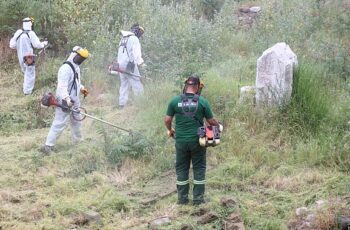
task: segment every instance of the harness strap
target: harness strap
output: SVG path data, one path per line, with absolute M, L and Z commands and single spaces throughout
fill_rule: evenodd
M 77 85 L 76 81 L 79 77 L 77 72 L 76 72 L 74 67 L 72 63 L 68 61 L 67 61 L 62 64 L 68 64 L 71 68 L 73 72 L 74 76 L 73 82 L 71 87 L 69 91 L 69 95 L 70 95 L 73 89 L 73 87 L 76 91 L 76 96 L 78 96 Z
M 129 36 L 123 36 L 122 41 L 121 39 L 120 46 L 124 47 L 123 48 L 123 54 L 125 50 L 127 53 L 127 55 L 130 61 L 129 51 L 128 53 L 127 47 L 127 43 L 131 35 L 127 35 Z
M 29 31 L 27 30 L 22 30 L 22 32 L 16 39 L 16 43 L 20 37 L 24 34 L 26 34 L 28 37 L 30 41 L 31 45 L 31 46 L 34 50 L 33 44 L 32 46 L 30 35 L 29 36 Z
M 185 116 L 191 117 L 191 118 L 196 121 L 201 125 L 199 126 L 203 126 L 203 122 L 199 120 L 196 116 L 196 113 L 198 109 L 199 99 L 199 95 L 197 94 L 194 95 L 192 99 L 188 98 L 189 97 L 185 94 L 181 94 L 182 108 L 182 115 Z M 194 110 L 192 112 L 191 110 L 194 106 Z

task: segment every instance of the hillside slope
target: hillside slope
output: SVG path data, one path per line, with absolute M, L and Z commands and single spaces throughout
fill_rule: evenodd
M 208 202 L 204 207 L 218 215 L 218 219 L 212 223 L 204 225 L 197 223 L 197 213 L 200 208 L 176 206 L 176 200 L 173 167 L 174 157 L 173 141 L 157 136 L 158 128 L 143 133 L 160 139 L 156 141 L 148 139 L 142 135 L 133 138 L 145 139 L 151 143 L 150 153 L 143 156 L 127 155 L 119 160 L 114 160 L 106 148 L 114 148 L 132 140 L 125 134 L 86 119 L 83 125 L 84 141 L 75 146 L 70 141 L 69 129 L 64 131 L 58 142 L 57 152 L 49 156 L 42 155 L 38 150 L 45 140 L 54 110 L 43 111 L 37 107 L 38 100 L 45 89 L 37 89 L 34 95 L 25 97 L 21 94 L 21 83 L 17 68 L 14 65 L 12 70 L 2 71 L 1 90 L 0 95 L 2 107 L 2 129 L 0 145 L 1 155 L 0 197 L 1 201 L 0 211 L 1 225 L 4 229 L 66 229 L 76 226 L 85 229 L 95 229 L 99 227 L 105 229 L 146 229 L 150 221 L 166 215 L 172 221 L 163 229 L 177 229 L 184 224 L 205 229 L 221 226 L 221 221 L 233 212 L 238 212 L 238 207 L 226 208 L 220 205 L 221 198 L 230 198 L 238 202 L 243 220 L 247 229 L 284 229 L 294 216 L 295 209 L 304 206 L 313 206 L 317 200 L 329 200 L 331 206 L 318 214 L 317 224 L 323 224 L 325 216 L 330 219 L 326 226 L 333 226 L 331 215 L 349 212 L 349 196 L 350 180 L 347 172 L 341 172 L 335 168 L 310 166 L 307 162 L 297 162 L 295 156 L 303 151 L 317 151 L 317 147 L 309 143 L 300 144 L 293 147 L 282 131 L 267 126 L 260 121 L 245 121 L 238 117 L 232 117 L 225 120 L 226 128 L 222 146 L 209 149 L 209 165 L 207 193 Z M 151 94 L 167 93 L 158 89 L 168 87 L 164 83 L 157 89 L 148 86 L 145 98 L 124 110 L 116 110 L 110 101 L 100 107 L 93 91 L 99 91 L 101 87 L 91 88 L 92 96 L 84 101 L 84 106 L 93 113 L 119 125 L 141 130 L 148 125 L 147 110 L 142 100 L 148 100 Z M 101 214 L 101 220 L 96 223 L 85 224 L 83 213 L 93 210 Z M 163 112 L 161 111 L 150 118 L 153 122 L 161 122 Z M 114 91 L 108 89 L 104 94 L 104 98 L 113 98 Z M 31 113 L 36 113 L 40 118 L 37 122 Z M 143 120 L 147 124 L 142 124 L 139 119 Z M 39 68 L 39 77 L 43 74 Z M 160 128 L 160 136 L 164 133 Z M 116 144 L 113 140 L 120 140 Z
M 229 225 L 243 222 L 246 229 L 297 229 L 303 225 L 307 229 L 336 229 L 338 217 L 350 215 L 350 174 L 349 86 L 349 1 L 310 0 L 278 1 L 157 1 L 151 0 L 137 1 L 113 0 L 100 1 L 90 0 L 78 5 L 75 0 L 57 1 L 33 1 L 29 2 L 5 0 L 1 2 L 1 18 L 0 32 L 10 33 L 23 14 L 34 14 L 39 22 L 38 32 L 54 44 L 54 49 L 39 57 L 37 65 L 37 79 L 34 94 L 26 97 L 21 93 L 22 77 L 14 52 L 8 49 L 7 33 L 0 42 L 0 229 L 147 229 L 152 221 L 161 218 L 167 222 L 158 229 L 230 229 Z M 205 84 L 202 95 L 210 101 L 215 115 L 225 125 L 221 145 L 208 149 L 208 166 L 206 195 L 207 203 L 200 207 L 176 205 L 174 166 L 175 155 L 174 140 L 167 138 L 163 120 L 168 100 L 181 92 L 183 79 L 191 73 L 200 73 Z M 91 93 L 82 103 L 88 113 L 133 131 L 132 135 L 87 118 L 83 122 L 82 128 L 84 140 L 75 146 L 71 141 L 69 127 L 64 131 L 57 144 L 56 152 L 47 157 L 38 151 L 44 142 L 53 118 L 54 110 L 40 108 L 39 101 L 45 91 L 55 91 L 57 72 L 71 48 L 77 44 L 88 47 L 93 55 L 82 66 L 83 82 Z M 240 86 L 254 84 L 257 59 L 265 49 L 280 41 L 286 41 L 299 58 L 300 67 L 295 74 L 293 94 L 291 104 L 258 113 L 252 104 L 242 105 L 238 103 Z M 142 43 L 144 58 L 148 66 L 144 73 L 155 80 L 145 82 L 145 94 L 139 98 L 131 97 L 130 104 L 123 110 L 116 109 L 119 83 L 117 77 L 106 74 L 106 65 L 113 59 L 119 38 L 118 31 L 126 28 L 136 20 L 145 25 L 146 31 Z M 245 15 L 246 8 L 257 5 L 262 9 L 259 14 Z

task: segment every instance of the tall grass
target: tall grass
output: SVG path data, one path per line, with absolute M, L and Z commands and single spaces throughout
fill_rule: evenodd
M 301 64 L 299 68 L 295 72 L 293 79 L 293 87 L 291 103 L 287 107 L 287 115 L 289 119 L 290 125 L 294 127 L 303 127 L 307 131 L 314 132 L 318 131 L 320 125 L 328 119 L 331 102 L 330 94 L 328 90 L 324 85 L 324 80 L 322 77 L 322 69 L 314 69 L 311 65 L 307 64 Z

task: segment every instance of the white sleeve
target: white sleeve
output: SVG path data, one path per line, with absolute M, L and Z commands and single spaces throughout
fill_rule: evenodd
M 73 73 L 71 67 L 66 64 L 65 64 L 61 66 L 58 72 L 58 76 L 57 93 L 57 97 L 62 98 L 60 99 L 65 99 L 68 97 L 69 97 L 68 87 L 70 78 Z
M 12 49 L 16 49 L 17 44 L 17 40 L 18 36 L 22 33 L 22 30 L 17 30 L 14 35 L 10 40 L 9 48 L 10 47 Z
M 138 38 L 136 36 L 135 39 L 131 40 L 133 41 L 132 46 L 133 54 L 135 63 L 138 65 L 142 64 L 145 61 L 142 59 L 141 46 L 141 45 Z
M 44 44 L 41 42 L 40 41 L 38 37 L 37 36 L 34 31 L 30 31 L 29 33 L 31 42 L 34 48 L 40 49 L 44 48 Z

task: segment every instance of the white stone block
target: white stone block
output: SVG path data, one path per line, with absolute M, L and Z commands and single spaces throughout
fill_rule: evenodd
M 283 42 L 284 43 L 278 43 L 272 47 L 263 52 L 262 56 L 258 58 L 257 62 L 256 83 L 256 102 L 258 107 L 263 106 L 270 106 L 281 105 L 290 101 L 292 91 L 293 75 L 293 71 L 298 65 L 297 57 L 287 44 Z

